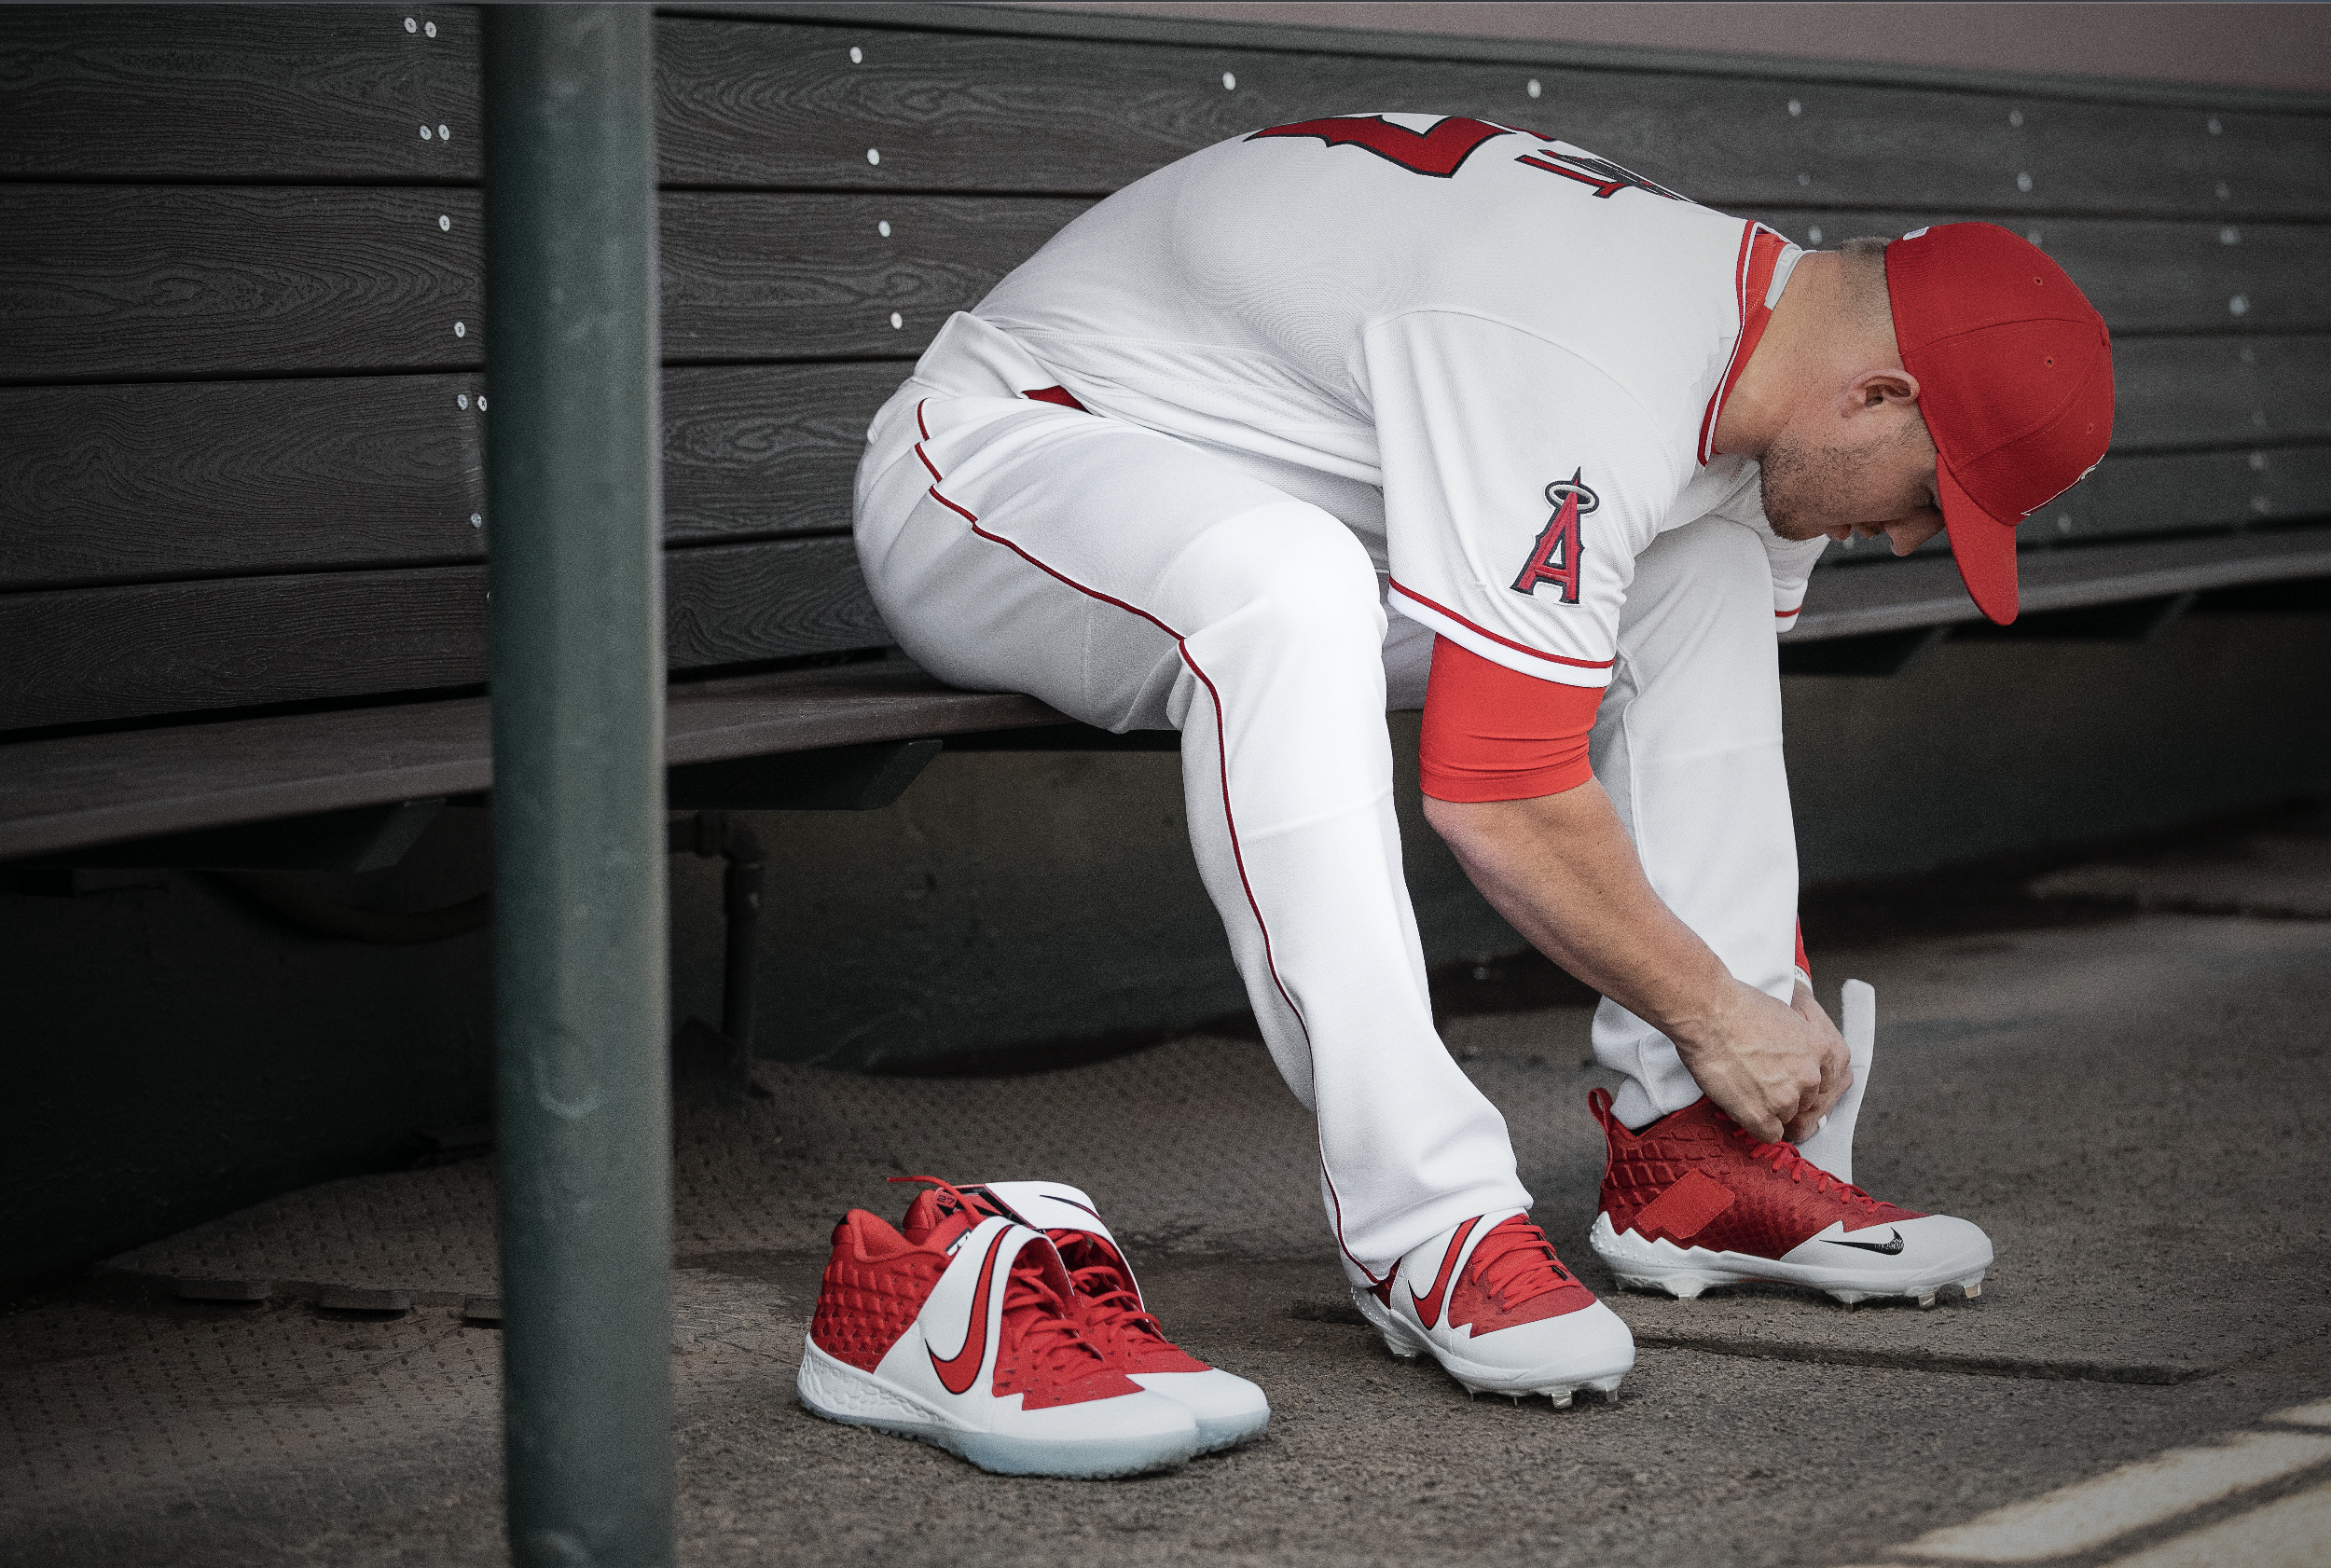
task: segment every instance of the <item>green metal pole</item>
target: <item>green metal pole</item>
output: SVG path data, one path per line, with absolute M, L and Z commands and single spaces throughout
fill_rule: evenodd
M 485 9 L 487 320 L 490 336 L 490 566 L 491 594 L 499 1141 L 509 1540 L 514 1561 L 527 1565 L 647 1565 L 671 1562 L 673 1478 L 669 1353 L 670 1214 L 661 598 L 658 513 L 657 312 L 651 13 L 644 5 L 490 5 Z

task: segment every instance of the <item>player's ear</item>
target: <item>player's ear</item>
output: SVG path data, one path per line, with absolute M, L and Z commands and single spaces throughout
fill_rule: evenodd
M 1856 408 L 1876 412 L 1889 404 L 1903 407 L 1914 407 L 1922 390 L 1916 378 L 1900 367 L 1885 367 L 1863 372 L 1853 379 L 1846 388 L 1846 402 Z

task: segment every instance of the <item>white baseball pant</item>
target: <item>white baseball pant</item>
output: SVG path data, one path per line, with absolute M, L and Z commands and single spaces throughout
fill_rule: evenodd
M 857 543 L 873 598 L 906 653 L 951 685 L 1026 693 L 1109 731 L 1178 728 L 1192 845 L 1276 1065 L 1317 1122 L 1324 1198 L 1341 1248 L 1372 1272 L 1466 1217 L 1533 1202 L 1519 1181 L 1504 1120 L 1449 1057 L 1436 1032 L 1393 809 L 1386 690 L 1417 703 L 1430 641 L 1413 623 L 1387 622 L 1381 576 L 1360 537 L 1318 505 L 1290 496 L 1259 461 L 1019 394 L 1054 379 L 996 347 L 989 333 L 977 352 L 948 353 L 945 337 L 875 420 L 857 484 Z M 1621 631 L 1619 664 L 1593 737 L 1593 759 L 1661 893 L 1742 977 L 1785 998 L 1791 984 L 1795 859 L 1782 761 L 1769 567 L 1757 537 L 1731 521 L 1709 520 L 1666 534 L 1642 557 Z M 1637 1123 L 1698 1096 L 1666 1038 L 1607 1001 L 1594 1021 L 1597 1057 L 1630 1077 L 1619 1107 Z

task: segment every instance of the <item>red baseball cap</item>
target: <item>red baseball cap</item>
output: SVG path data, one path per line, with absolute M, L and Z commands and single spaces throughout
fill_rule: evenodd
M 1987 617 L 2002 626 L 2015 619 L 2018 606 L 2015 527 L 2085 477 L 2106 454 L 2114 410 L 2110 337 L 2103 320 L 2065 273 L 2036 246 L 1994 224 L 1959 223 L 1919 228 L 1888 244 L 1883 254 L 1893 317 L 1902 365 L 1921 383 L 1919 405 L 1938 453 L 1937 485 L 1953 557 L 1971 598 Z

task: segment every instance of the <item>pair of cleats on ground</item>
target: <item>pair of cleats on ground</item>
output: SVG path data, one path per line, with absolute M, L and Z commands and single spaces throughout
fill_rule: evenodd
M 956 1188 L 928 1177 L 899 1231 L 865 1210 L 852 1210 L 838 1227 L 796 1385 L 804 1406 L 827 1418 L 925 1439 L 993 1472 L 1098 1479 L 1164 1469 L 1261 1434 L 1270 1418 L 1262 1391 L 1179 1350 L 1146 1308 L 1129 1265 L 1086 1193 L 1060 1182 L 1015 1182 Z M 1634 1133 L 1613 1118 L 1609 1094 L 1597 1089 L 1588 1103 L 1605 1130 L 1608 1156 L 1591 1244 L 1623 1285 L 1693 1299 L 1714 1286 L 1774 1282 L 1819 1290 L 1846 1302 L 1896 1296 L 1931 1306 L 1944 1283 L 1976 1296 L 1993 1252 L 1981 1230 L 1954 1217 L 1921 1214 L 1876 1199 L 1782 1143 L 1759 1142 L 1704 1098 Z M 1469 1392 L 1547 1396 L 1566 1407 L 1582 1387 L 1613 1399 L 1635 1353 L 1628 1327 L 1568 1272 L 1540 1230 L 1519 1208 L 1471 1217 L 1411 1250 L 1380 1275 L 1346 1258 L 1354 1302 L 1397 1357 L 1428 1355 Z

